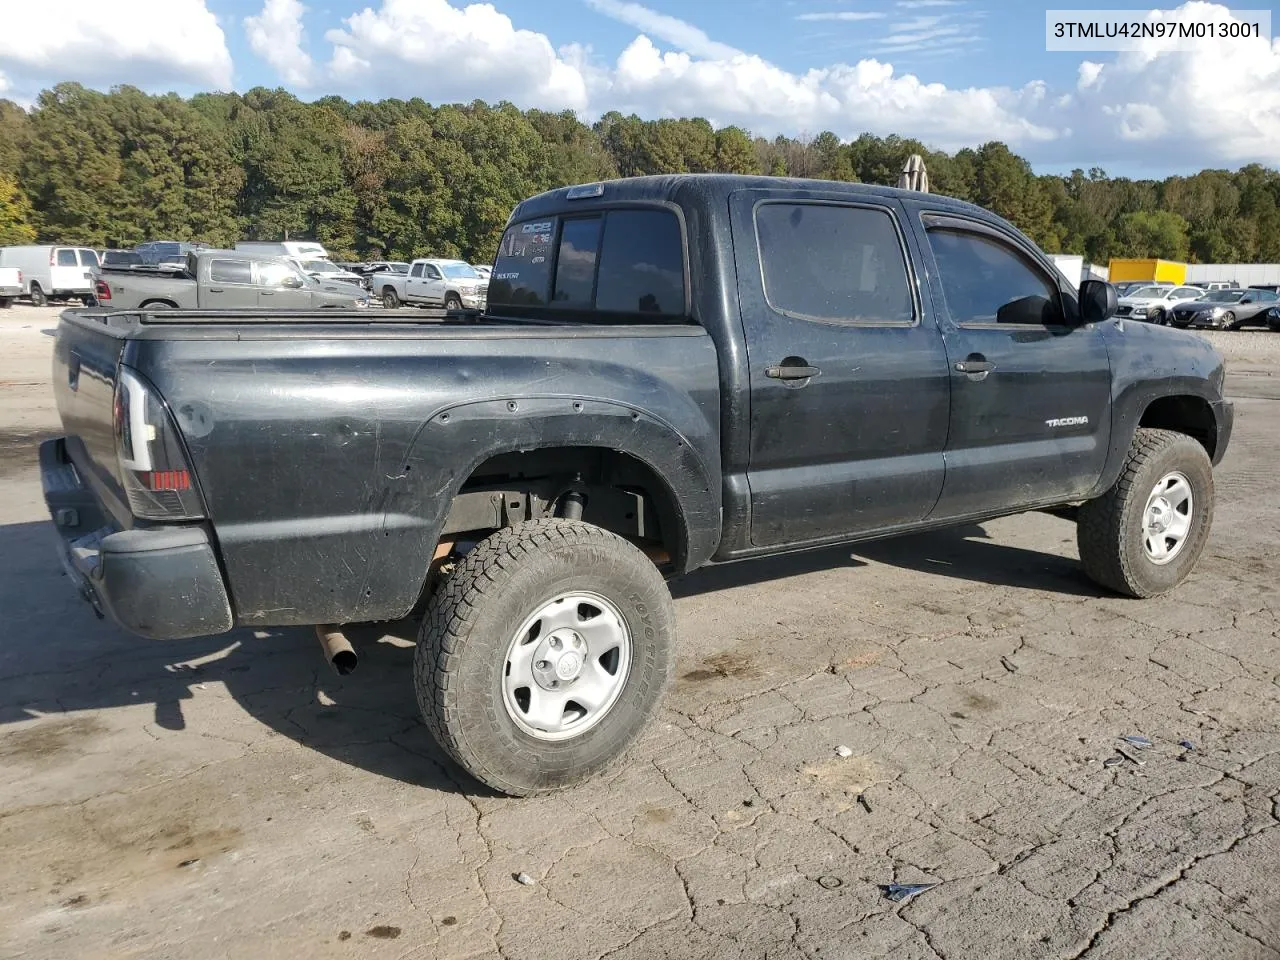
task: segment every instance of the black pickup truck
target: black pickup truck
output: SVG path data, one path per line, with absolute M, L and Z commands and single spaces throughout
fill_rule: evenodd
M 1222 459 L 1233 426 L 1220 355 L 1193 334 L 1115 319 L 1115 289 L 1088 281 L 1076 292 L 1024 235 L 987 211 L 943 197 L 846 183 L 709 175 L 643 178 L 555 190 L 519 204 L 500 244 L 485 315 L 408 318 L 393 313 L 65 312 L 57 329 L 54 386 L 66 435 L 41 447 L 45 491 L 68 568 L 86 598 L 124 627 L 149 638 L 175 638 L 266 625 L 315 625 L 337 667 L 355 664 L 342 624 L 422 616 L 413 682 L 427 723 L 446 751 L 483 783 L 517 796 L 561 787 L 593 774 L 624 751 L 657 708 L 675 663 L 675 621 L 666 579 L 708 565 L 1054 507 L 1076 516 L 1083 572 L 1118 593 L 1147 598 L 1171 590 L 1192 570 L 1208 538 L 1214 500 L 1212 465 Z

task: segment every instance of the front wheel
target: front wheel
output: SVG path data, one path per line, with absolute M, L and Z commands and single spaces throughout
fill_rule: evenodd
M 657 710 L 674 666 L 675 618 L 669 591 L 657 568 L 637 547 L 612 533 L 578 520 L 552 519 L 527 522 L 495 533 L 470 551 L 430 600 L 415 657 L 415 690 L 425 721 L 440 746 L 475 778 L 503 794 L 522 796 L 565 788 L 597 773 L 624 754 Z
M 459 297 L 455 294 L 449 294 L 445 300 L 444 306 L 446 310 L 461 310 L 463 305 Z
M 1156 597 L 1172 590 L 1192 571 L 1207 541 L 1214 509 L 1214 486 L 1211 462 L 1204 448 L 1193 438 L 1175 431 L 1140 428 L 1136 433 L 1120 477 L 1107 493 L 1082 505 L 1077 520 L 1078 549 L 1085 572 L 1094 581 L 1117 592 L 1139 598 Z
M 1223 329 L 1228 330 L 1234 330 L 1238 329 L 1240 325 L 1234 313 L 1230 311 L 1226 311 L 1221 317 L 1220 322 Z

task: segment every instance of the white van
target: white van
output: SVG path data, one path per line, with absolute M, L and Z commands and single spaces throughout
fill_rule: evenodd
M 12 246 L 0 248 L 0 266 L 17 267 L 22 271 L 22 295 L 29 297 L 35 306 L 43 306 L 50 298 L 78 298 L 88 303 L 93 298 L 94 274 L 100 267 L 96 251 L 87 247 L 35 245 L 31 246 Z
M 256 241 L 240 241 L 235 244 L 235 250 L 261 255 L 291 258 L 299 261 L 320 259 L 329 260 L 329 254 L 321 244 L 313 241 L 282 241 L 278 242 Z

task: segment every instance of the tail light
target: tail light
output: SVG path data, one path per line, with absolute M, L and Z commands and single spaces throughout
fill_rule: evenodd
M 120 367 L 116 385 L 113 412 L 116 447 L 124 487 L 133 515 L 139 518 L 157 520 L 191 520 L 203 518 L 203 507 L 190 470 L 182 441 L 162 401 L 152 387 L 127 368 Z
M 51 247 L 50 250 L 49 261 L 49 265 L 52 266 L 56 265 L 56 250 Z
M 21 270 L 18 270 L 18 282 L 20 286 L 23 282 L 24 276 Z
M 105 280 L 99 279 L 95 283 L 95 295 L 97 300 L 102 301 L 110 301 L 112 297 L 111 291 L 108 283 Z

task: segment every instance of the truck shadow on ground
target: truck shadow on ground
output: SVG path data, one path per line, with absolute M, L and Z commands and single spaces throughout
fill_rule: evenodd
M 8 626 L 5 657 L 0 660 L 0 755 L 4 755 L 4 726 L 42 716 L 148 705 L 155 732 L 219 734 L 218 725 L 241 720 L 207 699 L 194 711 L 192 700 L 219 697 L 219 684 L 241 709 L 265 727 L 336 760 L 384 777 L 439 790 L 483 795 L 486 791 L 444 756 L 421 721 L 412 683 L 415 623 L 352 626 L 349 632 L 361 660 L 354 675 L 337 677 L 325 661 L 312 628 L 239 629 L 225 635 L 169 642 L 140 640 L 95 617 L 87 604 L 78 599 L 58 565 L 47 523 L 0 525 L 0 606 Z M 1102 595 L 1083 579 L 1075 560 L 995 543 L 977 526 L 889 541 L 838 547 L 703 570 L 673 583 L 673 594 L 683 597 L 872 561 L 971 581 L 1083 595 Z

